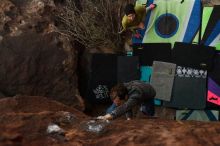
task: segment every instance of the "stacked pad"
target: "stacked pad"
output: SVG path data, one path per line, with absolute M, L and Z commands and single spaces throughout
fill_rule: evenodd
M 212 71 L 210 73 L 209 71 L 208 86 L 208 90 L 207 101 L 211 103 L 213 103 L 219 106 L 220 106 L 220 54 L 216 54 L 215 60 L 214 63 L 214 67 Z
M 176 120 L 189 120 L 204 121 L 208 122 L 209 121 L 218 121 L 219 117 L 219 111 L 211 110 L 177 110 L 176 113 Z
M 171 62 L 171 44 L 169 43 L 147 43 L 143 44 L 133 44 L 133 55 L 135 56 L 139 56 L 140 58 L 140 65 L 143 66 L 152 66 L 154 60 L 155 61 L 160 61 L 167 62 Z
M 155 97 L 156 99 L 160 99 L 166 101 L 170 101 L 171 97 L 172 90 L 175 73 L 176 68 L 176 64 L 163 62 L 154 61 L 153 64 L 153 69 L 151 81 L 151 85 L 155 88 L 156 92 L 157 93 Z
M 207 101 L 211 103 L 213 103 L 217 105 L 220 105 L 220 85 L 215 82 L 215 81 L 210 78 L 208 78 L 208 90 Z
M 151 78 L 152 72 L 152 67 L 150 66 L 141 66 L 140 70 L 141 72 L 141 76 L 140 80 L 145 82 L 148 83 L 149 83 Z M 161 100 L 157 99 L 154 99 L 154 104 L 157 105 L 161 105 Z
M 209 20 L 214 8 L 212 7 L 203 7 L 203 9 L 202 22 L 201 31 L 202 35 L 201 33 L 202 37 L 203 37 L 205 30 L 208 24 Z
M 145 21 L 145 29 L 141 30 L 139 30 L 140 33 L 143 37 L 139 39 L 134 37 L 132 38 L 133 43 L 151 43 L 160 42 L 167 43 L 169 42 L 173 44 L 176 41 L 185 42 L 189 43 L 193 41 L 195 37 L 198 32 L 200 26 L 201 16 L 201 10 L 202 6 L 200 0 L 190 0 L 184 1 L 170 0 L 154 0 L 140 1 L 140 0 L 135 4 L 141 4 L 145 3 L 148 6 L 153 3 L 157 3 L 157 8 L 147 13 Z
M 135 56 L 118 56 L 117 61 L 117 81 L 120 82 L 128 82 L 134 80 L 139 80 L 140 78 L 140 70 L 139 61 L 139 57 Z
M 176 42 L 174 46 L 172 54 L 173 62 L 174 63 L 181 66 L 189 67 L 197 69 L 201 69 L 210 70 L 212 69 L 214 54 L 215 56 L 215 48 L 213 47 L 206 46 L 202 45 L 190 44 L 178 42 Z
M 141 76 L 140 80 L 145 82 L 148 83 L 150 82 L 150 80 L 152 72 L 152 67 L 148 66 L 141 66 L 140 70 L 141 74 Z
M 207 88 L 206 87 L 207 71 L 205 70 L 199 70 L 191 68 L 185 67 L 177 66 L 176 73 L 173 86 L 172 97 L 170 102 L 164 102 L 164 106 L 170 107 L 181 108 L 186 109 L 184 108 L 195 109 L 204 109 L 206 105 L 206 92 Z
M 114 54 L 92 54 L 92 59 L 90 75 L 88 83 L 88 87 L 87 91 L 86 98 L 90 100 L 90 102 L 96 103 L 105 102 L 109 102 L 110 100 L 109 93 L 111 88 L 119 82 L 127 82 L 140 79 L 139 61 L 139 57 L 127 56 L 118 56 Z
M 214 5 L 214 9 L 208 8 L 204 8 L 204 10 L 203 15 L 208 17 L 209 18 L 208 20 L 208 24 L 206 25 L 207 20 L 206 20 L 207 18 L 203 17 L 203 18 L 205 22 L 203 24 L 203 31 L 205 27 L 205 29 L 203 37 L 201 42 L 206 45 L 211 46 L 216 46 L 218 50 L 219 48 L 220 50 L 220 7 L 219 5 L 216 5 L 215 7 Z M 209 17 L 207 16 L 211 16 Z
M 109 96 L 109 92 L 112 86 L 113 87 L 117 82 L 117 55 L 111 54 L 93 54 L 92 57 L 91 70 L 90 74 L 90 78 L 88 82 L 87 97 L 90 101 L 91 102 L 95 103 L 98 102 L 106 102 L 110 100 Z

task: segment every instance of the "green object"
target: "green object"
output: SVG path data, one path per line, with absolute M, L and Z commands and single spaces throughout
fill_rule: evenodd
M 217 43 L 215 47 L 217 48 L 215 49 L 220 51 L 220 42 L 218 43 Z
M 123 30 L 125 30 L 129 29 L 133 31 L 138 28 L 136 27 L 142 22 L 146 15 L 146 13 L 145 6 L 143 5 L 137 5 L 133 8 L 135 9 L 135 14 L 136 12 L 134 20 L 132 21 L 129 20 L 127 15 L 124 15 L 122 19 L 122 24 Z
M 199 32 L 198 32 L 195 37 L 193 41 L 192 40 L 192 44 L 198 44 L 199 36 Z
M 133 56 L 133 52 L 132 51 L 128 51 L 126 52 L 127 56 Z
M 185 33 L 188 23 L 188 21 L 190 18 L 193 7 L 191 0 L 185 1 L 184 3 L 180 3 L 180 1 L 174 0 L 160 0 L 154 2 L 157 4 L 157 8 L 152 11 L 149 22 L 148 26 L 144 26 L 148 28 L 147 29 L 145 32 L 145 35 L 142 42 L 145 43 L 159 43 L 157 42 L 164 43 L 170 43 L 175 44 L 173 43 L 177 41 L 181 43 L 184 37 Z M 172 35 L 169 37 L 165 38 L 158 35 L 155 29 L 155 25 L 158 18 L 162 15 L 168 13 L 174 15 L 175 15 L 176 19 L 177 19 L 178 23 L 177 29 L 174 35 Z
M 205 32 L 205 30 L 207 26 L 209 20 L 212 12 L 213 11 L 213 7 L 204 7 L 203 9 L 202 24 L 202 38 Z
M 204 34 L 209 21 L 209 20 L 214 8 L 212 7 L 204 7 L 203 10 L 202 25 L 202 38 Z M 218 42 L 215 44 L 216 50 L 220 50 L 220 39 L 219 42 Z
M 142 5 L 147 3 L 147 0 L 136 0 L 136 5 Z

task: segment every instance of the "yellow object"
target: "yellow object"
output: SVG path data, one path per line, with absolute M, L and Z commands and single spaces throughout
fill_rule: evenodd
M 123 16 L 122 23 L 123 30 L 128 30 L 126 29 L 134 30 L 140 23 L 144 21 L 146 14 L 146 8 L 145 6 L 137 5 L 139 6 L 135 6 L 135 8 L 134 8 L 136 13 L 134 21 L 130 21 L 126 15 Z

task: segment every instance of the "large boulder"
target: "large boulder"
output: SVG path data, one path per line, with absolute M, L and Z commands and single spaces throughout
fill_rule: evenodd
M 78 87 L 76 71 L 78 58 L 77 57 L 77 50 L 73 48 L 71 41 L 58 33 L 57 34 L 56 21 L 54 14 L 63 1 L 43 0 L 4 0 L 0 2 L 0 79 L 0 92 L 6 97 L 20 94 L 50 97 L 66 104 L 75 104 L 77 100 L 76 95 L 78 94 L 77 85 Z

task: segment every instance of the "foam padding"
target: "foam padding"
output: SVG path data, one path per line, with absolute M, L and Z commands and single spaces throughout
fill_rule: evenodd
M 176 41 L 191 43 L 194 39 L 199 30 L 201 18 L 201 1 L 199 0 L 186 0 L 183 2 L 175 0 L 150 0 L 146 1 L 146 3 L 147 7 L 148 6 L 153 3 L 157 3 L 157 7 L 153 10 L 148 12 L 146 16 L 145 23 L 145 29 L 142 29 L 138 30 L 143 37 L 141 38 L 137 38 L 133 37 L 132 39 L 133 43 L 156 43 L 154 42 L 168 43 L 168 42 L 173 44 Z M 138 2 L 139 4 L 142 2 Z M 144 2 L 143 0 L 142 3 Z
M 207 90 L 206 83 L 207 75 L 207 71 L 203 70 L 198 70 L 191 68 L 178 66 L 176 70 L 176 75 L 174 81 L 172 94 L 171 101 L 169 102 L 163 102 L 164 104 L 162 105 L 169 107 L 180 108 L 184 109 L 188 108 L 189 109 L 204 109 L 206 106 L 206 94 Z
M 211 110 L 176 110 L 176 120 L 187 120 L 202 121 L 207 121 L 205 122 L 212 121 L 218 121 L 219 119 L 219 111 Z
M 219 106 L 220 108 L 220 54 L 216 54 L 214 62 L 214 66 L 213 70 L 209 72 L 208 84 L 208 88 L 207 101 L 214 104 Z M 211 105 L 208 106 L 211 107 Z
M 207 21 L 206 19 L 209 19 L 207 24 L 206 27 L 205 26 L 201 26 L 204 28 L 202 28 L 203 30 L 205 29 L 204 34 L 202 38 L 201 42 L 206 45 L 213 46 L 217 47 L 218 51 L 220 48 L 219 49 L 220 39 L 220 5 L 216 5 L 216 7 L 215 5 L 212 11 L 211 10 L 211 9 L 206 10 L 207 8 L 204 9 L 204 14 L 202 15 L 207 15 L 207 17 L 208 18 L 203 18 L 205 22 L 202 23 L 206 23 Z M 209 15 L 211 16 L 210 17 L 208 17 Z M 211 15 L 210 15 L 210 11 L 211 13 Z
M 139 56 L 140 58 L 140 65 L 148 66 L 152 66 L 153 62 L 154 61 L 158 61 L 171 62 L 171 44 L 169 43 L 145 43 L 143 44 L 133 44 L 133 52 L 134 56 Z
M 137 56 L 118 56 L 117 61 L 117 81 L 120 82 L 128 82 L 134 80 L 139 80 L 140 78 L 140 74 L 139 57 Z
M 205 32 L 205 30 L 207 26 L 211 15 L 213 10 L 213 7 L 204 7 L 203 9 L 202 24 L 202 38 Z
M 215 53 L 215 48 L 213 47 L 206 46 L 202 45 L 190 44 L 186 43 L 176 42 L 173 49 L 172 53 L 173 63 L 174 63 L 181 66 L 191 67 L 196 69 L 200 69 L 211 70 L 213 66 L 213 62 Z
M 176 68 L 176 64 L 164 62 L 154 61 L 153 64 L 153 68 L 151 80 L 151 84 L 154 88 L 155 89 L 157 94 L 156 94 L 155 98 L 158 99 L 166 101 L 170 101 L 171 97 L 172 90 L 173 86 L 174 79 Z
M 141 72 L 141 76 L 140 80 L 145 82 L 148 83 L 150 82 L 150 80 L 152 73 L 152 67 L 150 66 L 141 66 L 140 70 Z
M 146 82 L 146 83 L 150 83 L 150 81 L 152 73 L 152 67 L 150 66 L 141 66 L 140 70 L 141 72 L 141 76 L 140 80 Z M 154 99 L 154 104 L 158 106 L 160 106 L 162 102 L 160 102 L 162 101 L 158 99 Z
M 208 80 L 208 90 L 207 97 L 207 101 L 215 104 L 220 106 L 220 85 L 219 85 L 210 78 Z
M 112 86 L 114 86 L 117 82 L 117 55 L 111 54 L 93 54 L 92 57 L 91 70 L 90 75 L 91 73 L 88 83 L 87 95 L 86 98 L 92 102 L 96 102 L 94 103 L 101 102 L 106 102 L 110 101 L 109 92 Z

